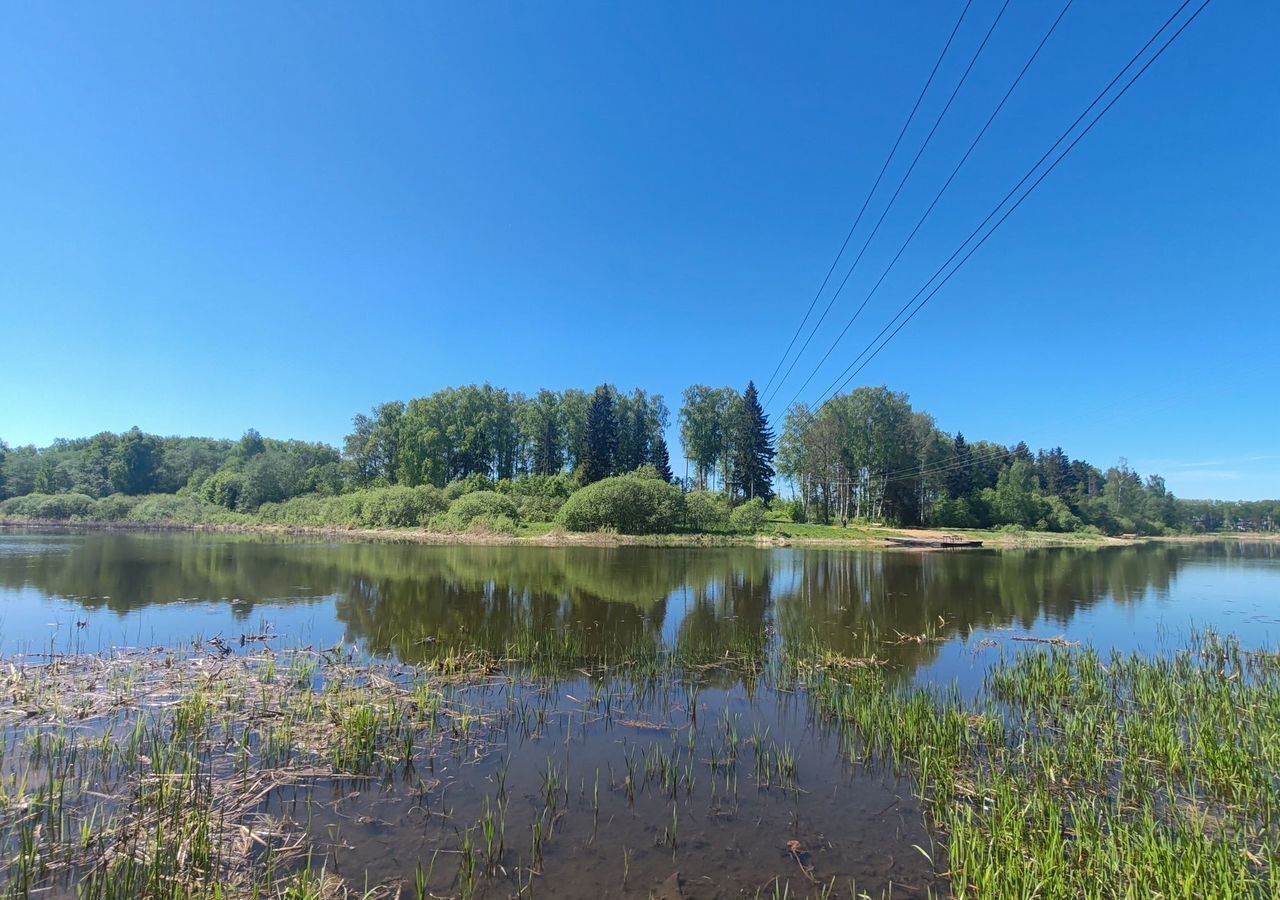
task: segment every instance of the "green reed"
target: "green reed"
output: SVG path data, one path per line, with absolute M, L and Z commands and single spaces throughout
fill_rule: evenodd
M 1280 663 L 1275 655 L 1245 653 L 1236 640 L 1207 632 L 1168 658 L 1113 653 L 1105 660 L 1093 650 L 1038 648 L 1004 660 L 989 673 L 980 697 L 964 701 L 954 689 L 898 689 L 875 668 L 841 672 L 812 668 L 805 684 L 816 709 L 845 728 L 850 754 L 866 763 L 887 765 L 913 777 L 945 839 L 953 891 L 958 897 L 1126 897 L 1136 884 L 1151 896 L 1265 897 L 1280 892 L 1276 855 L 1280 840 Z

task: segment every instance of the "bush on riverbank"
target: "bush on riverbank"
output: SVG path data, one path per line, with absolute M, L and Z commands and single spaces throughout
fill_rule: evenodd
M 144 498 L 140 497 L 134 497 L 118 493 L 109 495 L 96 501 L 88 517 L 93 521 L 108 522 L 119 522 L 131 520 L 135 510 Z
M 747 533 L 754 533 L 759 531 L 763 528 L 766 518 L 766 507 L 762 499 L 756 498 L 739 505 L 731 513 L 729 519 L 730 528 L 735 531 Z
M 604 479 L 581 489 L 568 498 L 555 521 L 570 531 L 595 531 L 607 529 L 626 534 L 654 534 L 671 532 L 681 523 L 683 502 L 679 489 L 647 473 L 638 472 Z
M 0 504 L 0 514 L 16 519 L 49 520 L 68 520 L 79 517 L 86 517 L 93 508 L 95 500 L 87 495 L 78 493 L 66 493 L 62 494 L 32 494 L 11 498 Z
M 685 524 L 689 530 L 701 532 L 722 531 L 729 527 L 731 508 L 728 500 L 722 493 L 707 491 L 693 491 L 684 495 L 685 509 Z
M 33 494 L 12 498 L 0 504 L 0 518 L 13 521 L 90 523 L 131 522 L 142 524 L 176 523 L 181 524 L 240 524 L 254 521 L 253 517 L 233 512 L 195 496 L 175 494 L 160 494 L 136 496 L 113 494 L 95 500 L 83 494 L 68 493 L 51 495 Z
M 577 487 L 570 476 L 563 474 L 553 475 L 531 475 L 513 479 L 504 479 L 496 483 L 494 490 L 499 493 L 511 497 L 518 506 L 521 522 L 553 522 L 561 507 Z
M 481 473 L 474 473 L 467 477 L 449 482 L 443 489 L 443 496 L 446 502 L 452 502 L 469 493 L 494 491 L 494 483 L 491 479 Z
M 253 516 L 231 511 L 193 496 L 183 495 L 156 494 L 141 497 L 127 514 L 127 520 L 145 524 L 179 523 L 188 524 L 249 524 L 255 521 Z
M 352 527 L 385 528 L 426 526 L 434 516 L 448 508 L 441 490 L 431 486 L 406 487 L 396 486 L 368 489 L 335 496 L 304 495 L 279 504 L 264 504 L 258 511 L 258 518 L 265 523 L 312 527 Z
M 520 520 L 520 512 L 515 502 L 511 498 L 493 491 L 479 491 L 462 495 L 450 504 L 446 513 L 431 520 L 431 529 L 450 532 L 471 531 L 506 533 L 514 534 Z
M 447 503 L 445 491 L 428 485 L 371 488 L 334 496 L 304 495 L 279 503 L 264 503 L 254 514 L 237 513 L 194 493 L 129 496 L 115 494 L 95 500 L 83 494 L 29 495 L 0 502 L 0 517 L 14 521 L 47 521 L 157 524 L 258 524 L 305 528 L 424 528 L 447 533 L 472 532 L 515 534 L 521 522 L 556 522 L 570 531 L 611 530 L 628 534 L 658 534 L 678 531 L 755 533 L 765 526 L 765 505 L 758 499 L 732 509 L 723 494 L 697 491 L 683 496 L 679 489 L 658 479 L 650 469 L 604 480 L 571 493 L 568 479 L 553 477 L 528 479 L 529 485 L 500 484 L 501 491 L 471 491 Z

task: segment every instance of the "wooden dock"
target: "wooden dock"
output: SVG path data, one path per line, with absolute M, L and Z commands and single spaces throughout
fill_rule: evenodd
M 903 538 L 888 538 L 887 541 L 890 546 L 918 549 L 954 549 L 983 547 L 982 540 L 957 539 L 925 539 Z

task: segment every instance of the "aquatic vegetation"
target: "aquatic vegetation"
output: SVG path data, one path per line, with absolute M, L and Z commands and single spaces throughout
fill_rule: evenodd
M 265 801 L 288 790 L 308 798 L 318 783 L 392 771 L 414 754 L 395 750 L 430 740 L 441 705 L 424 707 L 414 700 L 425 692 L 421 674 L 352 662 L 333 654 L 298 650 L 283 658 L 268 651 L 238 656 L 174 650 L 154 650 L 98 656 L 49 656 L 12 660 L 0 682 L 8 701 L 0 710 L 0 853 L 5 861 L 0 891 L 22 897 L 52 885 L 71 883 L 81 897 L 243 896 L 282 893 L 292 896 L 334 896 L 341 878 L 309 865 L 310 841 L 280 816 L 267 813 Z
M 1125 897 L 1135 884 L 1154 896 L 1264 897 L 1280 893 L 1278 805 L 1280 781 L 1280 666 L 1275 655 L 1244 652 L 1238 641 L 1208 632 L 1196 635 L 1184 649 L 1166 658 L 1114 653 L 1105 662 L 1097 652 L 1056 646 L 1025 652 L 991 670 L 980 697 L 966 702 L 953 690 L 892 688 L 875 669 L 835 674 L 816 669 L 806 684 L 817 711 L 845 728 L 851 756 L 868 764 L 885 764 L 913 776 L 944 841 L 952 890 L 958 896 Z

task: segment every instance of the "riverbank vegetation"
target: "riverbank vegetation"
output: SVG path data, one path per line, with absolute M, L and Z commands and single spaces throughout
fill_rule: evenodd
M 1144 534 L 1273 529 L 1280 525 L 1280 501 L 1233 503 L 1176 500 L 1157 474 L 1143 478 L 1123 461 L 1104 470 L 1055 448 L 1033 452 L 1024 442 L 1009 446 L 941 432 L 930 415 L 912 408 L 907 397 L 883 387 L 855 389 L 815 409 L 793 407 L 777 437 L 751 383 L 743 392 L 694 384 L 684 392 L 677 419 L 686 466 L 675 473 L 667 440 L 671 415 L 662 396 L 601 385 L 592 392 L 541 390 L 531 397 L 486 385 L 452 388 L 410 401 L 386 403 L 356 417 L 341 451 L 327 444 L 265 438 L 251 429 L 239 441 L 149 435 L 138 430 L 56 442 L 47 448 L 0 446 L 0 514 L 5 520 L 215 524 L 281 524 L 297 527 L 396 528 L 513 533 L 536 524 L 582 530 L 736 533 L 768 530 L 771 519 L 811 526 L 883 525 L 948 529 L 1020 529 L 1059 533 Z M 677 486 L 680 500 L 642 479 Z M 591 489 L 561 516 L 567 500 Z
M 622 894 L 651 895 L 669 871 L 699 866 L 705 835 L 760 816 L 754 805 L 832 788 L 816 779 L 805 749 L 771 734 L 766 722 L 719 704 L 717 687 L 796 691 L 820 733 L 833 737 L 854 769 L 833 769 L 842 780 L 866 773 L 900 777 L 922 803 L 887 841 L 887 851 L 924 869 L 915 887 L 969 898 L 1131 896 L 1134 885 L 1160 896 L 1271 897 L 1280 892 L 1277 780 L 1280 772 L 1280 655 L 1243 649 L 1235 638 L 1201 632 L 1167 655 L 1103 654 L 1064 641 L 1010 638 L 976 697 L 946 686 L 913 687 L 895 676 L 872 640 L 859 657 L 833 652 L 818 635 L 780 642 L 753 628 L 712 646 L 643 642 L 594 658 L 571 632 L 517 635 L 493 652 L 447 641 L 432 644 L 418 666 L 361 657 L 349 648 L 272 650 L 268 632 L 140 651 L 38 653 L 6 659 L 0 685 L 0 891 L 19 898 L 63 888 L 88 898 L 495 896 L 592 887 L 571 875 L 584 847 L 609 847 L 609 884 Z M 780 821 L 767 858 L 749 865 L 763 896 L 860 896 L 861 883 L 840 876 L 833 853 L 806 843 L 797 823 Z M 406 857 L 360 853 L 365 841 L 402 848 Z M 582 749 L 593 735 L 609 742 L 606 761 Z M 635 823 L 648 843 L 617 843 Z M 936 641 L 929 630 L 890 641 Z M 826 841 L 834 852 L 844 839 L 833 831 Z

